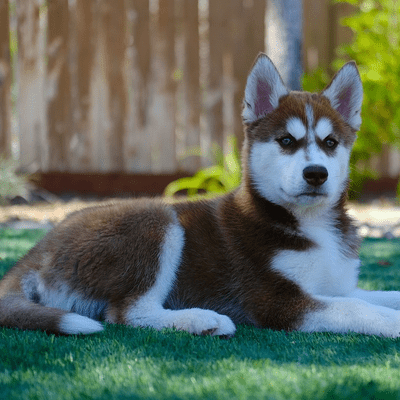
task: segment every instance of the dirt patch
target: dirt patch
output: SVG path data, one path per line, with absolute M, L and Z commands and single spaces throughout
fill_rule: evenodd
M 28 205 L 6 206 L 0 207 L 0 222 L 6 222 L 12 220 L 48 221 L 54 223 L 61 221 L 68 214 L 86 207 L 102 204 L 102 202 L 93 202 L 73 201 L 67 203 L 63 202 L 51 203 L 52 204 L 44 203 L 39 203 L 32 205 Z
M 349 203 L 348 208 L 350 215 L 357 220 L 361 222 L 368 222 L 374 224 L 381 224 L 392 225 L 400 222 L 400 207 L 392 203 L 361 204 L 357 203 Z
M 44 203 L 39 203 L 31 205 L 26 205 L 6 206 L 0 207 L 0 222 L 5 222 L 11 219 L 24 219 L 38 221 L 50 221 L 55 223 L 61 221 L 67 214 L 81 209 L 87 207 L 99 205 L 111 200 L 108 199 L 99 201 L 82 201 L 76 200 L 68 202 Z M 352 202 L 348 204 L 348 210 L 353 217 L 362 222 L 393 224 L 400 221 L 400 207 L 396 206 L 392 203 L 370 204 L 361 204 Z
M 84 201 L 76 200 L 68 202 L 42 203 L 37 203 L 33 205 L 28 205 L 6 206 L 0 207 L 0 225 L 16 228 L 20 227 L 23 228 L 37 227 L 33 222 L 40 222 L 42 225 L 47 224 L 49 229 L 56 223 L 60 222 L 68 214 L 86 207 L 99 205 L 111 200 L 109 199 L 98 201 Z M 350 214 L 356 221 L 360 228 L 364 229 L 366 232 L 359 232 L 364 236 L 370 236 L 373 229 L 377 228 L 379 232 L 374 236 L 382 236 L 388 231 L 392 232 L 395 236 L 400 236 L 400 207 L 391 202 L 380 202 L 368 204 L 361 204 L 352 202 L 348 204 L 348 209 Z

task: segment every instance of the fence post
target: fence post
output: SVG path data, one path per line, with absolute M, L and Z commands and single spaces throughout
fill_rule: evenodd
M 9 4 L 8 0 L 0 0 L 0 157 L 8 158 L 11 154 L 10 129 L 10 123 L 9 116 L 11 115 L 10 98 L 10 87 L 11 75 L 10 54 L 9 17 Z

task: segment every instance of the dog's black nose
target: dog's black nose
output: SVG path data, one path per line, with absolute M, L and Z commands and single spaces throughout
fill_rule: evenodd
M 313 165 L 306 167 L 303 171 L 303 176 L 307 183 L 313 186 L 319 186 L 321 185 L 327 180 L 328 176 L 328 172 L 326 168 L 322 166 L 318 165 Z

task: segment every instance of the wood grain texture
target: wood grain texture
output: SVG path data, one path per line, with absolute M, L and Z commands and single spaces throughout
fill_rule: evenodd
M 10 44 L 9 23 L 9 4 L 8 0 L 1 0 L 0 3 L 0 156 L 9 157 L 11 153 L 11 143 L 10 120 L 10 95 L 11 73 L 10 52 L 9 48 Z

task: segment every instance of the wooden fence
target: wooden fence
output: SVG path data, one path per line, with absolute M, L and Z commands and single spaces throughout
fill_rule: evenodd
M 234 134 L 240 143 L 243 138 L 241 119 L 241 103 L 246 77 L 257 53 L 265 50 L 268 15 L 268 0 L 46 0 L 0 0 L 0 151 L 7 155 L 17 154 L 21 168 L 28 171 L 59 171 L 88 173 L 119 172 L 136 174 L 190 172 L 207 163 L 207 159 L 194 156 L 194 148 L 203 149 L 203 155 L 212 148 L 212 142 L 225 147 L 228 135 Z M 304 0 L 304 68 L 309 70 L 321 65 L 327 66 L 333 58 L 335 46 L 350 38 L 350 33 L 338 23 L 339 19 L 349 11 L 348 6 L 341 4 L 332 5 L 330 0 Z

